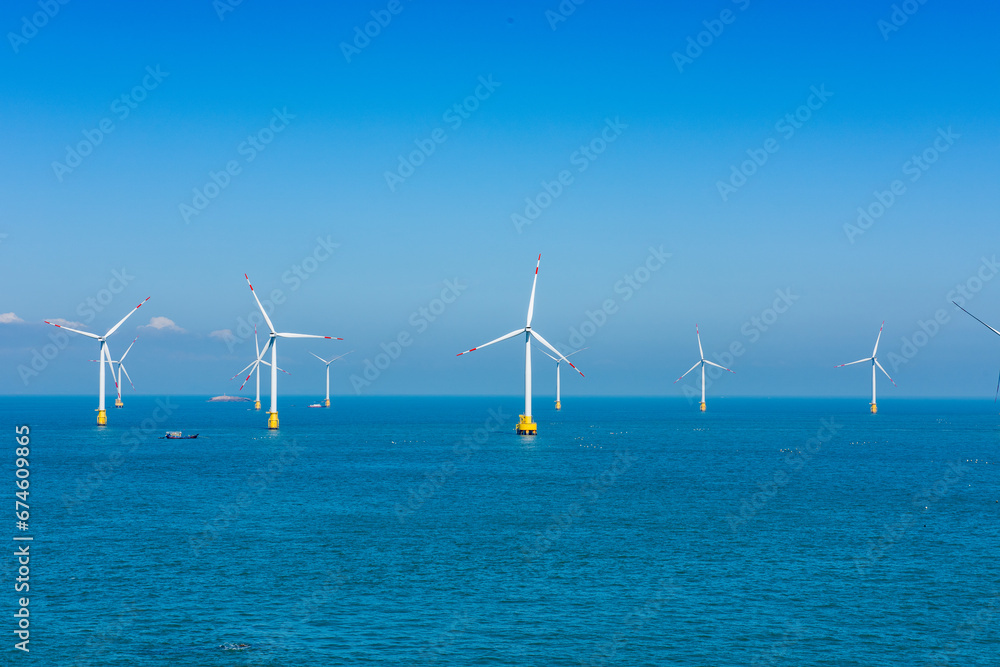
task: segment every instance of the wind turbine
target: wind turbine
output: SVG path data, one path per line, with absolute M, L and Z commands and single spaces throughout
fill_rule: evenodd
M 266 366 L 271 366 L 268 362 L 261 359 L 259 344 L 257 337 L 256 325 L 254 328 L 256 355 L 255 360 L 243 369 L 233 376 L 230 380 L 234 379 L 239 376 L 246 370 L 252 369 L 238 391 L 242 391 L 243 387 L 249 379 L 250 375 L 256 374 L 256 395 L 254 409 L 258 411 L 261 407 L 260 398 L 260 376 L 259 366 L 262 364 Z M 279 371 L 289 374 L 285 369 L 278 368 Z
M 705 364 L 710 365 L 735 374 L 732 370 L 710 361 L 704 358 L 704 354 L 700 338 L 700 331 L 696 323 L 696 334 L 698 342 L 700 356 L 700 360 L 673 383 L 675 384 L 692 371 L 696 369 L 700 364 L 701 368 L 701 394 L 700 411 L 706 412 L 706 404 L 705 391 L 706 387 L 705 378 Z
M 271 370 L 271 403 L 269 412 L 268 429 L 278 429 L 279 425 L 277 406 L 277 366 L 276 343 L 279 338 L 313 338 L 343 340 L 342 338 L 328 336 L 292 333 L 282 333 L 276 332 L 272 323 L 255 292 L 247 274 L 244 274 L 256 302 L 270 331 L 269 340 L 257 357 L 257 363 L 263 363 L 263 358 L 269 348 L 271 352 L 271 360 L 270 364 Z
M 103 426 L 107 424 L 107 418 L 105 406 L 105 380 L 106 376 L 104 363 L 106 360 L 114 378 L 114 370 L 111 357 L 107 347 L 106 339 L 111 335 L 137 310 L 151 297 L 147 297 L 144 301 L 139 304 L 102 336 L 89 332 L 77 330 L 47 321 L 45 323 L 98 340 L 100 345 L 99 372 L 99 405 L 97 409 L 97 425 Z
M 539 348 L 537 349 L 556 362 L 556 391 L 555 410 L 561 410 L 560 389 L 560 365 L 563 359 L 559 359 Z M 589 348 L 582 348 L 564 356 L 567 358 L 584 350 Z
M 558 356 L 558 359 L 567 363 L 582 376 L 584 375 L 557 350 L 536 332 L 531 328 L 538 271 L 541 254 L 536 263 L 536 268 L 529 302 L 526 325 L 501 337 L 456 355 L 460 356 L 521 334 L 525 335 L 525 413 L 520 418 L 515 431 L 520 435 L 536 435 L 538 426 L 532 421 L 531 406 L 531 338 L 533 337 Z
M 123 364 L 124 359 L 136 341 L 137 336 L 125 351 L 120 360 L 116 361 L 110 359 L 110 352 L 108 352 L 109 356 L 109 363 L 112 364 L 112 376 L 115 381 L 117 392 L 115 403 L 115 408 L 122 408 L 123 404 L 121 397 L 122 380 L 121 376 L 123 371 L 134 391 L 134 385 Z M 115 379 L 113 365 L 118 363 L 118 373 Z M 93 362 L 99 362 L 99 360 L 89 360 Z
M 330 390 L 330 365 L 335 361 L 354 351 L 351 351 L 343 354 L 328 361 L 310 352 L 311 355 L 318 359 L 326 365 L 326 396 L 324 406 L 326 407 L 330 407 L 330 400 L 329 396 Z
M 877 360 L 877 349 L 881 334 L 884 327 L 884 320 L 877 337 L 872 357 L 866 358 L 836 366 L 837 368 L 864 362 L 868 361 L 872 361 L 872 398 L 869 411 L 873 414 L 877 413 L 876 394 L 876 374 L 875 370 L 876 366 L 887 376 L 895 387 L 897 385 Z
M 952 301 L 954 305 L 962 310 L 992 331 L 1000 337 L 1000 331 L 992 327 L 973 315 L 968 311 L 958 304 L 956 302 Z M 998 377 L 998 383 L 996 392 L 995 397 L 995 404 L 997 401 L 997 397 L 1000 396 L 1000 377 Z

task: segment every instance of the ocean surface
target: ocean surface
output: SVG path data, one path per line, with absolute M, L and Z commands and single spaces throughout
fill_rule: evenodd
M 108 409 L 108 427 L 94 426 L 94 397 L 0 398 L 7 446 L 0 448 L 0 489 L 8 504 L 0 601 L 0 665 L 71 665 L 997 665 L 1000 661 L 1000 417 L 991 401 L 885 400 L 871 416 L 865 399 L 710 399 L 705 415 L 685 399 L 567 398 L 557 413 L 548 397 L 536 397 L 537 438 L 514 435 L 521 398 L 334 398 L 331 409 L 309 409 L 306 397 L 281 397 L 281 431 L 268 432 L 265 415 L 245 403 L 211 404 L 202 397 L 126 397 L 125 409 Z M 18 423 L 31 426 L 29 531 L 15 529 L 15 432 Z M 30 593 L 14 593 L 14 536 L 30 535 Z M 30 654 L 14 650 L 18 597 L 30 597 Z M 200 434 L 196 440 L 161 440 L 166 429 Z

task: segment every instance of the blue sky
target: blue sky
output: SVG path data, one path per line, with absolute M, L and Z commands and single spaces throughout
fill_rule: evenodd
M 682 395 L 672 381 L 697 360 L 696 322 L 710 357 L 739 343 L 730 374 L 713 384 L 714 395 L 867 395 L 867 370 L 832 366 L 869 355 L 880 323 L 886 321 L 879 356 L 900 387 L 883 386 L 880 396 L 990 396 L 1000 367 L 1000 340 L 948 303 L 958 285 L 968 286 L 967 309 L 1000 327 L 996 224 L 998 124 L 996 6 L 970 2 L 910 2 L 893 17 L 893 3 L 849 2 L 819 6 L 740 0 L 665 7 L 642 3 L 584 2 L 562 20 L 556 0 L 510 6 L 447 2 L 268 3 L 247 0 L 220 15 L 221 2 L 60 4 L 14 0 L 1 7 L 0 184 L 5 210 L 0 226 L 2 391 L 11 394 L 90 393 L 96 384 L 96 343 L 75 335 L 40 361 L 55 329 L 41 321 L 58 317 L 104 331 L 147 296 L 153 297 L 109 342 L 116 355 L 138 334 L 127 367 L 142 394 L 235 392 L 229 377 L 252 359 L 252 341 L 227 338 L 255 308 L 243 273 L 262 294 L 282 290 L 272 319 L 281 330 L 342 336 L 345 342 L 290 341 L 281 346 L 282 392 L 304 394 L 322 391 L 322 367 L 307 352 L 324 356 L 354 350 L 332 373 L 334 394 L 515 394 L 521 392 L 523 353 L 514 341 L 458 359 L 454 354 L 523 325 L 535 257 L 542 253 L 534 326 L 567 352 L 574 338 L 590 348 L 576 357 L 587 378 L 563 377 L 566 394 Z M 349 381 L 402 333 L 413 341 L 367 385 Z M 536 355 L 536 394 L 553 393 L 548 359 Z M 572 336 L 609 299 L 614 311 L 584 336 Z M 645 275 L 652 248 L 671 257 Z M 460 286 L 450 304 L 436 301 L 449 284 Z M 857 228 L 858 207 L 880 214 Z M 367 43 L 354 37 L 381 16 Z M 620 282 L 639 271 L 641 290 Z

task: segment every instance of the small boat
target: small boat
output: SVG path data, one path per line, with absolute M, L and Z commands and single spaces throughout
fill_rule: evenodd
M 164 437 L 167 439 L 193 439 L 198 437 L 198 434 L 190 435 L 183 435 L 181 431 L 167 431 Z
M 316 404 L 311 404 L 306 407 L 313 408 L 318 408 L 325 407 L 319 403 L 314 403 Z

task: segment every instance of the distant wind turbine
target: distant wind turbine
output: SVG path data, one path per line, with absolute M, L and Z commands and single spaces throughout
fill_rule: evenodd
M 336 357 L 328 361 L 311 352 L 310 354 L 325 364 L 326 368 L 326 395 L 324 405 L 324 407 L 330 407 L 330 366 L 333 362 L 342 358 L 353 351 L 353 350 Z
M 525 414 L 520 415 L 519 422 L 516 427 L 516 432 L 520 435 L 537 435 L 537 425 L 532 421 L 531 406 L 531 338 L 533 337 L 547 348 L 556 354 L 560 360 L 567 363 L 583 376 L 581 372 L 549 343 L 531 328 L 538 271 L 541 254 L 536 263 L 536 268 L 529 302 L 526 325 L 501 337 L 474 348 L 457 354 L 460 356 L 521 334 L 525 335 Z
M 705 380 L 705 364 L 710 365 L 735 374 L 732 370 L 710 361 L 704 358 L 704 354 L 700 338 L 700 331 L 696 323 L 696 334 L 699 348 L 700 360 L 673 383 L 675 384 L 688 374 L 694 370 L 700 365 L 701 367 L 701 394 L 700 411 L 706 412 L 706 402 L 705 391 L 706 387 Z
M 111 357 L 107 347 L 106 339 L 111 335 L 139 308 L 148 301 L 150 297 L 148 297 L 133 309 L 115 325 L 103 335 L 99 335 L 89 332 L 77 330 L 47 321 L 45 323 L 98 340 L 100 345 L 99 366 L 99 405 L 97 409 L 97 425 L 103 426 L 107 424 L 105 397 L 106 371 L 104 363 L 106 360 L 114 378 L 114 370 Z
M 982 324 L 999 336 L 1000 336 L 1000 331 L 992 327 L 972 314 L 954 301 L 952 301 L 953 304 L 965 312 L 974 319 Z M 998 376 L 998 382 L 996 391 L 995 396 L 995 404 L 997 401 L 997 397 L 1000 396 L 1000 376 Z
M 138 338 L 136 337 L 119 360 L 115 361 L 109 358 L 109 363 L 112 364 L 112 371 L 117 391 L 115 403 L 115 408 L 123 408 L 123 403 L 121 398 L 122 382 L 122 375 L 123 371 L 134 391 L 134 385 L 124 366 L 123 362 L 125 358 Z M 116 379 L 114 376 L 113 364 L 118 364 L 118 371 Z M 90 361 L 100 363 L 99 360 L 90 360 Z M 110 358 L 110 351 L 108 353 Z
M 256 326 L 254 328 L 256 353 L 255 360 L 243 369 L 233 376 L 230 380 L 234 379 L 250 368 L 250 372 L 239 389 L 241 391 L 249 379 L 250 375 L 255 375 L 256 385 L 256 395 L 254 407 L 255 411 L 261 409 L 260 394 L 260 365 L 271 366 L 268 362 L 261 359 L 259 343 L 257 336 L 257 331 Z M 279 371 L 289 374 L 285 369 L 278 368 Z
M 836 366 L 836 368 L 871 361 L 872 363 L 872 397 L 869 411 L 873 414 L 877 413 L 876 394 L 876 375 L 875 368 L 878 367 L 890 380 L 895 387 L 897 385 L 877 360 L 877 349 L 882 331 L 884 327 L 884 320 L 878 334 L 872 356 L 870 357 L 847 363 Z
M 269 340 L 259 355 L 256 362 L 261 363 L 269 348 L 271 352 L 271 360 L 270 364 L 271 370 L 271 401 L 268 420 L 268 429 L 278 429 L 279 425 L 277 406 L 277 362 L 276 343 L 279 338 L 312 338 L 342 340 L 342 338 L 328 336 L 292 333 L 281 333 L 276 331 L 272 323 L 255 292 L 247 274 L 244 274 L 256 302 L 269 329 Z
M 555 357 L 540 348 L 537 349 L 556 362 L 556 391 L 555 410 L 561 410 L 560 387 L 561 384 L 560 379 L 560 365 L 562 360 Z M 584 350 L 589 348 L 581 348 L 564 356 L 567 358 Z

